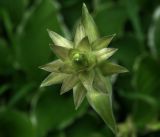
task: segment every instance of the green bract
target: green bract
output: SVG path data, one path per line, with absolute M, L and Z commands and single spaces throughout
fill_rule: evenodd
M 60 95 L 73 89 L 73 97 L 76 110 L 80 105 L 86 96 L 89 103 L 92 107 L 101 117 L 114 133 L 116 133 L 116 126 L 112 110 L 112 90 L 111 83 L 107 77 L 113 74 L 127 72 L 127 69 L 119 65 L 105 61 L 110 57 L 117 51 L 117 49 L 111 48 L 107 48 L 107 47 L 115 35 L 116 34 L 100 38 L 95 24 L 86 7 L 83 3 L 82 14 L 82 19 L 78 22 L 74 38 L 74 42 L 71 41 L 64 38 L 58 34 L 50 30 L 48 30 L 49 35 L 53 42 L 51 46 L 52 51 L 60 58 L 48 64 L 41 66 L 40 68 L 52 73 L 42 82 L 41 87 L 48 86 L 62 82 L 62 85 Z

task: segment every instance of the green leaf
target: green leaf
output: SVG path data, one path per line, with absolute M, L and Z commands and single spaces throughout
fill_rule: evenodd
M 61 93 L 61 95 L 72 89 L 78 82 L 79 81 L 78 76 L 73 74 L 74 75 L 71 75 L 64 79 L 63 82 L 61 89 L 60 95 Z
M 56 45 L 50 44 L 50 46 L 52 50 L 57 56 L 58 57 L 63 60 L 67 60 L 68 58 L 69 53 L 69 49 L 65 48 L 66 47 L 61 47 Z
M 79 43 L 77 47 L 77 49 L 81 50 L 79 51 L 83 51 L 87 52 L 91 51 L 91 46 L 89 42 L 88 37 L 84 37 Z
M 115 34 L 114 34 L 112 35 L 111 35 L 100 38 L 93 42 L 92 46 L 93 50 L 99 50 L 103 48 L 108 47 L 108 46 L 112 40 L 115 36 Z
M 125 23 L 127 19 L 127 16 L 125 8 L 119 4 L 113 4 L 115 3 L 111 4 L 110 4 L 104 7 L 105 8 L 100 8 L 97 12 L 94 17 L 96 23 L 99 28 L 99 31 L 102 33 L 100 34 L 104 36 L 106 35 L 110 35 L 116 33 L 118 35 L 122 35 L 124 30 Z
M 63 130 L 73 123 L 79 117 L 80 117 L 86 113 L 88 104 L 84 104 L 76 111 L 75 112 L 73 100 L 72 96 L 69 96 L 65 94 L 63 96 L 59 96 L 59 88 L 54 86 L 53 87 L 49 87 L 40 95 L 34 112 L 33 111 L 33 116 L 34 114 L 36 118 L 38 123 L 37 124 L 37 137 L 41 137 L 45 136 L 46 137 L 50 131 L 57 131 L 57 129 L 62 130 Z
M 156 120 L 158 117 L 159 106 L 160 94 L 158 90 L 160 87 L 160 81 L 159 77 L 160 73 L 159 72 L 160 67 L 159 63 L 153 58 L 149 56 L 151 55 L 147 55 L 140 58 L 139 59 L 136 63 L 135 70 L 134 81 L 137 92 L 137 94 L 139 93 L 140 95 L 136 98 L 138 99 L 135 104 L 133 110 L 133 117 L 136 124 L 139 128 L 142 128 L 147 124 Z M 148 108 L 150 108 L 149 110 L 148 112 Z
M 0 136 L 3 137 L 36 137 L 35 134 L 35 129 L 30 120 L 28 116 L 22 112 L 13 110 L 8 108 L 2 108 L 1 106 L 0 111 Z
M 45 65 L 40 66 L 39 68 L 49 72 L 59 72 L 60 67 L 64 64 L 60 59 L 53 61 Z
M 4 95 L 2 94 L 5 93 L 10 87 L 10 85 L 8 84 L 3 84 L 0 88 L 0 95 Z
M 75 107 L 76 111 L 77 110 L 83 101 L 85 97 L 87 92 L 83 85 L 80 83 L 76 85 L 73 89 L 73 95 Z
M 102 125 L 100 121 L 97 121 L 97 118 L 92 112 L 88 114 L 83 117 L 78 119 L 73 125 L 73 127 L 68 129 L 66 135 L 68 137 L 106 137 L 107 134 L 107 137 L 114 137 L 109 129 Z M 101 125 L 101 127 L 99 126 L 96 125 Z
M 140 3 L 138 1 L 132 0 L 121 0 L 121 2 L 124 6 L 125 11 L 126 9 L 126 13 L 127 13 L 130 20 L 133 26 L 135 33 L 136 36 L 139 41 L 139 42 L 143 42 L 144 36 L 142 29 L 141 23 L 141 19 L 139 15 L 140 9 L 140 5 L 139 7 Z
M 140 55 L 141 55 L 141 53 L 140 46 L 141 46 L 135 36 L 133 35 L 125 34 L 127 35 L 119 39 L 114 43 L 111 45 L 115 48 L 119 48 L 119 51 L 114 55 L 114 59 L 115 59 L 120 62 L 127 68 L 131 71 L 133 69 L 133 65 L 135 62 L 136 58 Z M 126 55 L 129 55 L 129 57 L 126 57 Z
M 65 38 L 61 36 L 55 32 L 51 31 L 52 30 L 47 30 L 49 34 L 50 37 L 55 45 L 60 46 L 66 48 L 70 48 L 68 49 L 73 48 L 73 43 Z
M 82 39 L 86 36 L 84 28 L 81 21 L 80 20 L 77 24 L 76 29 L 74 41 L 75 43 L 75 48 L 77 46 Z
M 36 86 L 35 87 L 34 83 L 29 83 L 28 81 L 27 85 L 25 82 L 25 85 L 19 85 L 22 87 L 20 89 L 16 89 L 16 93 L 13 95 L 12 96 L 8 102 L 8 106 L 12 107 L 21 103 L 20 101 L 25 99 L 29 94 L 29 92 L 32 92 Z
M 117 130 L 115 120 L 113 115 L 112 106 L 111 98 L 110 94 L 103 93 L 99 91 L 97 91 L 93 89 L 94 90 L 92 90 L 89 92 L 87 92 L 87 98 L 89 103 L 92 107 L 100 116 L 108 126 L 113 132 L 114 133 L 116 134 Z
M 96 40 L 96 38 L 97 40 L 99 36 L 97 28 L 95 23 L 92 17 L 89 13 L 87 8 L 85 4 L 83 4 L 82 11 L 82 23 L 84 27 L 86 33 L 88 37 L 90 42 L 92 42 Z
M 113 55 L 118 49 L 112 48 L 103 48 L 103 49 L 96 51 L 95 52 L 96 57 L 97 59 L 98 64 L 99 63 L 107 59 Z
M 17 0 L 13 1 L 11 0 L 8 0 L 4 1 L 0 1 L 0 9 L 5 9 L 5 10 L 9 15 L 11 18 L 12 25 L 15 27 L 13 28 L 17 27 L 17 26 L 20 22 L 22 18 L 26 8 L 28 5 L 29 0 L 20 0 L 22 1 Z
M 68 75 L 63 73 L 59 73 L 51 72 L 53 73 L 49 74 L 49 76 L 43 80 L 43 81 L 40 87 L 51 86 L 49 85 L 61 83 Z
M 115 74 L 120 73 L 124 73 L 129 71 L 124 67 L 117 64 L 116 64 L 109 62 L 104 62 L 100 64 L 99 67 L 99 68 L 102 73 L 102 74 L 106 76 Z
M 12 62 L 12 58 L 10 52 L 10 51 L 7 44 L 5 40 L 0 38 L 0 74 L 3 74 L 10 69 L 11 69 L 12 65 L 11 67 Z
M 160 25 L 159 27 L 160 21 L 160 16 L 158 16 L 156 20 L 155 18 L 155 22 L 154 29 L 155 30 L 153 34 L 153 39 L 152 39 L 154 44 L 156 45 L 151 45 L 154 47 L 155 47 L 154 53 L 155 52 L 156 52 L 159 58 L 160 56 L 160 49 L 159 44 L 160 46 L 160 40 L 158 36 L 159 36 L 160 32 Z M 158 9 L 157 12 L 159 11 Z
M 47 35 L 46 28 L 50 28 L 56 31 L 57 32 L 61 32 L 61 30 L 57 17 L 58 17 L 56 7 L 54 2 L 50 0 L 44 0 L 46 1 L 41 0 L 35 4 L 34 3 L 32 8 L 26 8 L 28 9 L 25 14 L 22 20 L 22 23 L 18 26 L 18 30 L 15 36 L 17 38 L 15 38 L 17 42 L 14 48 L 15 48 L 16 53 L 16 57 L 18 64 L 25 72 L 30 79 L 38 81 L 43 77 L 42 73 L 43 74 L 41 70 L 37 69 L 37 67 L 47 62 L 50 56 L 51 52 L 47 45 L 49 42 L 49 36 Z M 52 22 L 51 20 L 52 17 Z

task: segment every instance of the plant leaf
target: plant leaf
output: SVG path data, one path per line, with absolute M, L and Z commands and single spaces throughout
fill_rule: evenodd
M 92 90 L 89 92 L 87 92 L 87 98 L 89 103 L 92 107 L 100 116 L 108 126 L 113 132 L 114 133 L 116 134 L 116 129 L 117 131 L 116 126 L 115 120 L 114 118 L 112 108 L 112 104 L 110 94 L 106 94 L 106 93 L 99 92 L 93 89 L 94 90 Z
M 100 71 L 101 69 L 102 74 L 106 76 L 119 73 L 124 73 L 129 71 L 124 67 L 117 64 L 116 64 L 109 62 L 103 62 L 105 63 L 101 63 L 99 66 Z
M 50 37 L 55 45 L 62 47 L 69 48 L 73 48 L 73 43 L 70 41 L 61 36 L 55 32 L 48 29 L 47 30 L 48 32 Z
M 104 48 L 95 52 L 97 59 L 98 62 L 101 62 L 107 59 L 113 55 L 117 50 L 118 49 L 112 48 Z
M 75 41 L 75 46 L 77 46 L 82 39 L 86 36 L 84 28 L 81 21 L 79 21 L 77 25 L 75 34 L 74 43 Z
M 82 22 L 86 33 L 88 37 L 90 42 L 92 42 L 96 40 L 96 38 L 97 40 L 99 36 L 97 28 L 95 23 L 93 19 L 89 13 L 87 8 L 85 4 L 83 4 L 82 11 Z
M 57 73 L 53 72 L 50 74 L 49 75 L 47 78 L 46 77 L 40 86 L 41 87 L 49 86 L 53 84 L 57 84 L 62 82 L 64 79 L 65 78 L 69 75 L 62 73 Z
M 75 107 L 76 111 L 77 110 L 83 101 L 85 97 L 87 92 L 83 85 L 81 84 L 83 83 L 80 83 L 76 85 L 73 89 L 73 95 Z
M 108 46 L 112 40 L 115 36 L 117 34 L 113 34 L 113 35 L 106 36 L 96 40 L 96 41 L 93 42 L 92 46 L 93 50 L 99 50 L 103 48 L 108 47 Z
M 12 39 L 14 39 L 14 44 L 12 44 L 17 46 L 13 46 L 15 52 L 15 56 L 20 68 L 24 70 L 26 74 L 31 80 L 36 80 L 34 81 L 38 82 L 44 77 L 43 73 L 44 74 L 41 70 L 37 70 L 37 66 L 40 66 L 40 64 L 45 64 L 48 60 L 50 56 L 51 51 L 50 50 L 46 44 L 47 43 L 49 43 L 49 38 L 47 34 L 44 30 L 48 27 L 60 33 L 62 32 L 61 26 L 57 18 L 58 18 L 57 12 L 59 12 L 56 7 L 57 7 L 54 1 L 49 0 L 41 1 L 37 2 L 39 1 L 34 1 L 30 8 L 25 9 L 26 13 L 23 13 L 23 19 L 22 17 L 21 22 L 16 28 L 16 30 Z M 54 16 L 54 18 L 50 22 L 52 16 Z M 18 7 L 14 7 L 16 11 L 16 9 Z M 10 6 L 13 7 L 12 3 Z M 15 15 L 14 18 L 15 20 Z
M 89 43 L 88 37 L 84 37 L 79 43 L 77 47 L 77 49 L 81 50 L 82 51 L 91 51 L 91 47 Z
M 14 108 L 11 109 L 11 107 L 1 107 L 0 110 L 0 122 L 1 120 L 0 125 L 1 129 L 0 133 L 1 137 L 23 137 L 21 136 L 26 137 L 35 137 L 36 135 L 36 129 L 34 125 L 31 121 L 29 117 L 26 113 L 16 110 L 12 109 Z
M 71 75 L 69 76 L 63 80 L 63 84 L 62 85 L 60 94 L 62 95 L 63 94 L 70 90 L 77 84 L 79 79 L 78 78 L 76 75 Z

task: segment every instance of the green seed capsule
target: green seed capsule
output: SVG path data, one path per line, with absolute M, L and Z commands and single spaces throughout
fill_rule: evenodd
M 73 62 L 77 67 L 81 69 L 82 68 L 84 68 L 88 66 L 88 61 L 85 55 L 86 54 L 80 53 L 75 53 L 72 58 Z

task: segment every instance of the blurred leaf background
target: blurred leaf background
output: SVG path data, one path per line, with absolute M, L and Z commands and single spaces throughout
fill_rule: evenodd
M 122 65 L 128 68 L 130 73 L 120 75 L 112 77 L 113 85 L 113 106 L 115 115 L 119 130 L 119 137 L 160 137 L 160 0 L 107 0 L 58 0 L 0 0 L 0 137 L 114 137 L 114 136 L 97 114 L 88 106 L 85 101 L 78 111 L 75 111 L 71 92 L 59 97 L 60 85 L 53 86 L 45 88 L 38 88 L 41 82 L 47 73 L 38 69 L 39 66 L 55 59 L 56 57 L 51 51 L 48 45 L 51 41 L 48 36 L 46 29 L 48 28 L 55 31 L 60 34 L 71 39 L 74 31 L 74 25 L 81 15 L 81 11 L 82 3 L 85 2 L 94 18 L 97 25 L 102 36 L 117 33 L 116 37 L 110 45 L 119 49 L 112 59 Z

